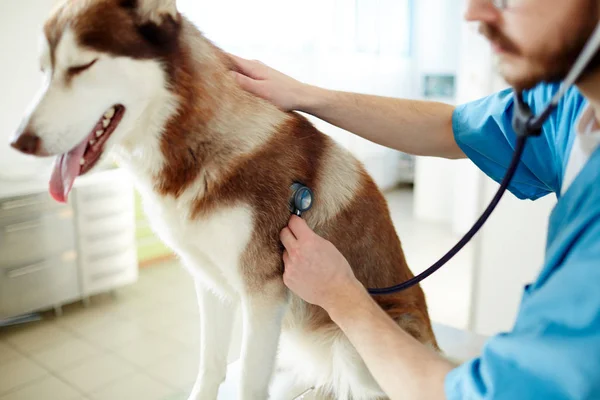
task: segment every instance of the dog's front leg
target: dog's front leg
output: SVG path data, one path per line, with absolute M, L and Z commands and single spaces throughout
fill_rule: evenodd
M 227 359 L 235 313 L 237 306 L 237 301 L 233 302 L 219 298 L 213 293 L 196 280 L 196 288 L 200 310 L 201 330 L 200 353 L 200 364 L 198 377 L 189 400 L 215 400 L 218 395 L 219 387 L 226 377 L 227 365 Z
M 286 295 L 281 282 L 274 282 L 269 284 L 259 293 L 247 295 L 242 298 L 244 326 L 244 336 L 242 346 L 242 373 L 239 400 L 264 400 L 268 398 L 269 384 L 273 373 L 281 329 L 282 319 L 287 307 Z

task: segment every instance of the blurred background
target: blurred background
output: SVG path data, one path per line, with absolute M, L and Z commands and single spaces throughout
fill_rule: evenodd
M 170 251 L 153 234 L 142 211 L 140 200 L 129 179 L 116 167 L 79 179 L 68 205 L 57 205 L 47 195 L 50 160 L 31 159 L 9 149 L 8 142 L 41 82 L 37 57 L 38 42 L 42 24 L 56 0 L 0 0 L 0 250 L 0 350 L 0 400 L 38 398 L 40 393 L 53 392 L 56 399 L 185 398 L 195 376 L 198 334 L 196 305 L 191 281 Z M 178 0 L 179 9 L 219 46 L 236 55 L 259 60 L 304 82 L 334 89 L 402 98 L 425 99 L 458 104 L 476 99 L 506 87 L 496 74 L 488 45 L 477 33 L 477 27 L 463 22 L 464 0 L 309 0 L 300 3 L 283 0 L 236 1 Z M 481 335 L 490 335 L 511 329 L 524 285 L 535 277 L 543 259 L 547 217 L 555 201 L 547 198 L 534 203 L 518 201 L 508 194 L 488 224 L 470 245 L 443 270 L 423 283 L 434 323 Z M 379 146 L 311 117 L 315 124 L 361 160 L 385 193 L 412 271 L 418 273 L 437 260 L 467 231 L 498 187 L 468 162 L 414 157 Z M 232 344 L 231 359 L 236 359 L 236 343 Z

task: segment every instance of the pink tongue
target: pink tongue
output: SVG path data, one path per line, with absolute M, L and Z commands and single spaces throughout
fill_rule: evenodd
M 81 169 L 80 161 L 84 154 L 87 146 L 87 140 L 69 152 L 58 156 L 55 161 L 53 172 L 49 184 L 49 190 L 52 197 L 59 202 L 66 203 L 69 194 L 76 178 L 79 176 Z

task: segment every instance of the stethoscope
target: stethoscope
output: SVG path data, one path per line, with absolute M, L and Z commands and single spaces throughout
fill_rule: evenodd
M 482 227 L 496 208 L 512 180 L 520 163 L 528 138 L 540 136 L 543 124 L 547 121 L 568 89 L 573 86 L 596 53 L 600 44 L 600 23 L 599 23 L 575 64 L 565 79 L 559 90 L 552 99 L 550 103 L 538 116 L 534 115 L 528 104 L 524 101 L 522 92 L 514 92 L 514 109 L 512 125 L 516 135 L 515 151 L 511 162 L 497 192 L 490 203 L 481 216 L 457 244 L 453 247 L 439 260 L 420 274 L 405 282 L 391 287 L 367 289 L 371 295 L 385 295 L 397 293 L 410 288 L 418 284 L 438 270 L 454 257 L 459 251 L 463 249 Z M 293 213 L 300 216 L 312 207 L 314 196 L 313 192 L 307 187 L 299 183 L 295 183 L 292 187 L 293 194 L 290 203 L 290 208 Z
M 551 104 L 538 118 L 534 117 L 529 107 L 522 99 L 522 93 L 517 93 L 515 100 L 516 109 L 513 120 L 513 126 L 517 135 L 516 147 L 513 158 L 499 189 L 489 205 L 473 226 L 455 246 L 440 259 L 425 271 L 409 280 L 395 286 L 384 288 L 373 288 L 368 290 L 371 295 L 380 295 L 393 294 L 410 288 L 418 284 L 438 270 L 454 257 L 474 236 L 486 222 L 499 203 L 513 178 L 522 155 L 528 137 L 537 136 L 541 133 L 541 126 L 556 106 Z M 300 183 L 293 183 L 292 188 L 292 195 L 290 201 L 290 211 L 295 215 L 300 216 L 311 209 L 314 201 L 314 193 L 306 186 Z
M 312 190 L 306 186 L 298 182 L 294 182 L 291 187 L 292 193 L 289 204 L 289 208 L 291 213 L 301 217 L 303 213 L 308 211 L 312 208 L 313 204 L 314 194 Z

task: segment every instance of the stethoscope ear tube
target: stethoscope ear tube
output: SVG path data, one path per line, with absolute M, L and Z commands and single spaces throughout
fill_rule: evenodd
M 516 148 L 510 165 L 498 191 L 492 201 L 474 225 L 458 243 L 435 264 L 417 276 L 401 284 L 386 288 L 378 288 L 368 289 L 370 294 L 375 295 L 393 294 L 405 290 L 418 284 L 442 267 L 460 251 L 475 235 L 489 218 L 507 189 L 515 174 L 521 159 L 527 139 L 532 136 L 539 136 L 542 132 L 542 126 L 548 119 L 557 106 L 560 100 L 565 94 L 569 88 L 573 86 L 583 74 L 586 68 L 597 54 L 600 47 L 600 22 L 599 22 L 575 63 L 566 77 L 558 92 L 554 95 L 549 105 L 536 117 L 524 100 L 521 92 L 515 93 L 514 97 L 513 128 L 517 136 Z
M 491 202 L 481 216 L 472 227 L 457 244 L 438 261 L 422 273 L 403 283 L 395 286 L 384 288 L 372 288 L 368 290 L 371 295 L 385 295 L 394 294 L 412 287 L 418 284 L 438 270 L 454 257 L 475 235 L 487 221 L 505 193 L 515 174 L 523 153 L 528 136 L 520 134 L 517 138 L 516 146 L 512 161 L 502 182 L 499 189 Z

